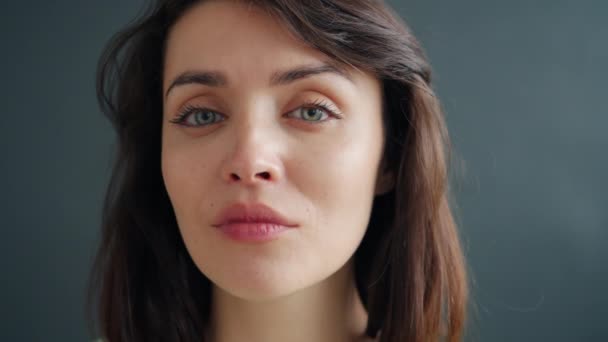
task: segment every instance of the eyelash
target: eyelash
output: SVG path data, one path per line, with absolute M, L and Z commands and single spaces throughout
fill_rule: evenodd
M 211 125 L 224 120 L 217 121 L 213 123 L 200 125 L 194 125 L 184 124 L 189 115 L 199 111 L 206 111 L 221 115 L 223 114 L 209 108 L 190 105 L 188 105 L 179 113 L 178 113 L 176 118 L 169 122 L 189 127 L 203 127 Z M 340 119 L 342 118 L 342 114 L 331 104 L 322 100 L 317 100 L 313 101 L 307 101 L 297 108 L 289 112 L 290 113 L 305 108 L 310 109 L 312 108 L 321 110 L 326 112 L 329 117 Z M 314 125 L 318 125 L 330 120 L 329 118 L 328 119 L 319 121 L 311 121 L 301 120 L 313 124 Z

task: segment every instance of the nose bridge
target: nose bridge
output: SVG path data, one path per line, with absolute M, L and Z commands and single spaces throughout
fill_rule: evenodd
M 281 169 L 276 142 L 272 140 L 273 135 L 273 124 L 274 114 L 271 107 L 257 101 L 250 101 L 247 105 L 241 106 L 239 110 L 231 116 L 230 130 L 231 138 L 231 147 L 224 163 L 222 171 L 222 178 L 229 182 L 237 182 L 249 184 L 265 181 L 276 181 L 280 177 Z
M 247 156 L 247 150 L 251 149 L 255 150 L 264 147 L 264 137 L 268 137 L 271 133 L 270 128 L 274 114 L 271 112 L 272 108 L 259 99 L 251 98 L 249 101 L 243 101 L 242 105 L 238 106 L 232 116 L 232 124 L 235 136 L 235 154 L 239 154 L 243 153 Z
M 258 115 L 253 115 L 249 113 L 243 113 L 245 114 L 233 116 L 234 136 L 234 144 L 233 153 L 235 158 L 243 158 L 248 159 L 257 156 L 259 157 L 263 150 L 267 148 L 264 137 L 268 137 L 270 133 L 268 128 L 268 124 L 266 119 Z

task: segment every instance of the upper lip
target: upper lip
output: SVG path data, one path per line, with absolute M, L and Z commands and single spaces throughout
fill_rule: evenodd
M 216 227 L 232 223 L 268 223 L 292 227 L 298 226 L 296 224 L 283 216 L 272 208 L 262 203 L 235 203 L 224 208 L 219 214 L 214 222 L 213 226 Z

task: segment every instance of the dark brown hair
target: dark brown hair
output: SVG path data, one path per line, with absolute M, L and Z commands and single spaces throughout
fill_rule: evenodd
M 463 336 L 468 296 L 467 274 L 458 234 L 449 203 L 448 171 L 450 144 L 440 104 L 431 87 L 431 69 L 421 47 L 405 23 L 382 0 L 253 0 L 248 2 L 279 18 L 295 36 L 339 63 L 371 71 L 382 81 L 386 140 L 383 159 L 386 170 L 393 172 L 395 183 L 391 191 L 375 198 L 367 232 L 355 255 L 355 278 L 359 293 L 369 315 L 366 334 L 383 342 L 412 342 L 435 341 L 443 337 L 452 342 L 459 341 Z M 205 324 L 210 318 L 210 282 L 193 263 L 180 236 L 173 210 L 163 183 L 160 166 L 162 114 L 162 72 L 166 38 L 173 24 L 193 5 L 201 1 L 183 0 L 161 0 L 154 3 L 135 21 L 111 38 L 100 59 L 97 74 L 97 95 L 101 107 L 117 132 L 116 158 L 103 209 L 101 241 L 91 273 L 88 303 L 89 320 L 94 333 L 111 342 L 134 341 L 204 341 Z

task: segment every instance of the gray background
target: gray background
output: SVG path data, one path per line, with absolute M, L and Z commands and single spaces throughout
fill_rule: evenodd
M 599 0 L 485 1 L 412 0 L 392 2 L 425 46 L 435 70 L 435 86 L 443 103 L 456 153 L 462 162 L 453 185 L 458 205 L 457 214 L 471 271 L 474 304 L 468 341 L 608 341 L 608 249 L 604 248 L 608 240 L 608 152 L 608 105 L 608 2 Z M 97 236 L 102 195 L 109 175 L 110 155 L 114 134 L 98 110 L 94 90 L 94 71 L 100 51 L 110 35 L 136 15 L 143 1 L 62 1 L 4 2 L 0 7 L 2 129 L 0 133 L 2 205 L 0 341 L 87 341 L 83 311 L 84 286 Z

